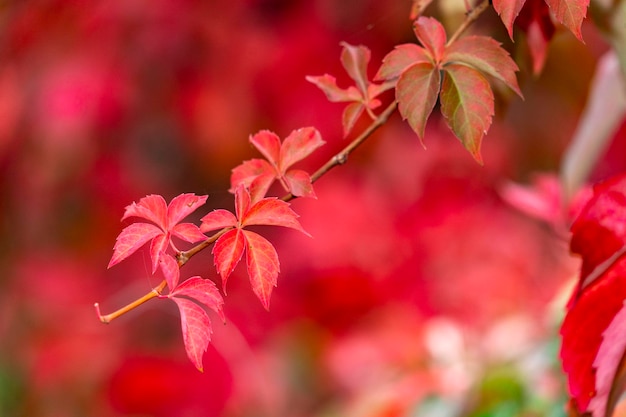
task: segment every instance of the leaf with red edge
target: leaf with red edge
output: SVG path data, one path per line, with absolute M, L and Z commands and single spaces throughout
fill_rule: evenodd
M 177 305 L 179 309 L 181 318 L 181 324 L 185 349 L 190 360 L 199 371 L 203 372 L 202 356 L 207 349 L 211 339 L 212 329 L 211 323 L 208 315 L 204 309 L 195 302 L 185 298 L 175 297 L 170 297 Z
M 216 268 L 222 279 L 222 286 L 224 290 L 228 278 L 239 262 L 244 252 L 245 246 L 245 241 L 241 229 L 237 228 L 227 232 L 216 241 L 212 251 Z
M 565 26 L 581 41 L 583 42 L 581 30 L 582 23 L 586 15 L 589 4 L 589 0 L 546 0 L 547 4 L 550 8 L 557 20 Z
M 280 269 L 278 256 L 272 244 L 264 238 L 256 233 L 244 230 L 247 247 L 246 252 L 247 268 L 249 277 L 253 291 L 257 296 L 266 310 L 269 310 L 270 299 L 273 288 L 277 285 L 277 278 Z
M 262 130 L 257 133 L 250 136 L 250 141 L 272 165 L 277 166 L 279 161 L 281 144 L 280 139 L 275 133 L 267 130 Z
M 161 229 L 151 224 L 143 223 L 133 223 L 122 230 L 115 242 L 113 255 L 108 265 L 108 269 L 130 256 L 146 243 L 162 233 Z
M 503 49 L 498 42 L 491 38 L 483 36 L 469 36 L 459 39 L 453 43 L 445 50 L 444 63 L 453 63 L 457 62 L 464 63 L 503 82 L 521 97 L 523 96 L 517 82 L 516 73 L 519 69 L 506 50 Z
M 613 405 L 610 394 L 614 387 L 616 373 L 624 353 L 622 342 L 616 342 L 617 332 L 623 341 L 622 327 L 623 305 L 626 298 L 626 174 L 595 185 L 593 195 L 572 226 L 571 252 L 581 255 L 583 261 L 578 285 L 575 289 L 568 306 L 568 311 L 561 328 L 562 342 L 560 354 L 564 370 L 567 374 L 569 393 L 581 413 L 592 412 L 594 417 L 604 417 L 603 409 L 610 410 Z M 621 350 L 618 354 L 614 349 Z
M 163 229 L 167 229 L 167 204 L 161 195 L 149 195 L 148 196 L 141 198 L 138 203 L 133 202 L 133 203 L 125 208 L 125 212 L 122 218 L 124 220 L 130 217 L 138 217 L 143 218 L 152 222 Z
M 510 38 L 513 39 L 513 25 L 515 20 L 519 14 L 526 1 L 527 0 L 493 0 L 493 7 L 500 17 L 506 28 L 508 32 Z
M 159 265 L 170 290 L 170 291 L 174 290 L 177 286 L 179 282 L 180 278 L 180 270 L 179 266 L 177 262 L 172 256 L 162 253 L 159 259 Z
M 209 308 L 217 313 L 223 322 L 225 322 L 225 318 L 223 310 L 224 301 L 215 284 L 210 280 L 202 278 L 198 276 L 194 276 L 189 278 L 179 285 L 169 296 L 172 297 L 178 297 L 182 296 L 191 298 Z
M 435 63 L 441 62 L 444 54 L 447 37 L 444 27 L 437 19 L 430 17 L 425 17 L 421 16 L 415 21 L 413 27 L 414 32 L 417 38 L 427 51 L 432 57 Z
M 482 164 L 480 149 L 482 138 L 490 126 L 494 112 L 494 96 L 488 81 L 477 71 L 464 65 L 456 64 L 449 64 L 445 68 L 440 97 L 441 103 L 441 110 L 448 125 L 478 163 Z
M 202 216 L 200 229 L 205 232 L 221 229 L 228 227 L 234 227 L 238 224 L 238 220 L 234 214 L 227 210 L 221 209 L 217 209 L 210 212 L 203 217 Z
M 414 44 L 402 44 L 397 46 L 383 58 L 383 63 L 379 69 L 375 77 L 376 80 L 387 80 L 397 78 L 409 67 L 415 64 L 424 63 L 435 65 L 435 63 L 431 56 L 424 48 Z
M 426 123 L 435 106 L 440 89 L 441 81 L 441 75 L 439 71 L 429 63 L 420 63 L 412 66 L 403 72 L 398 81 L 396 89 L 396 94 L 399 105 L 399 110 L 403 119 L 408 120 L 410 126 L 417 134 L 421 141 L 424 137 Z

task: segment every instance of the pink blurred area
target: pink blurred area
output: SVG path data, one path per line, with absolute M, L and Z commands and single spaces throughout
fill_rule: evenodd
M 484 142 L 485 167 L 478 167 L 435 116 L 423 146 L 397 115 L 343 166 L 334 170 L 316 184 L 317 200 L 296 200 L 293 204 L 312 240 L 292 231 L 263 230 L 278 248 L 282 270 L 269 314 L 254 297 L 241 268 L 229 279 L 225 327 L 212 315 L 215 331 L 200 374 L 186 359 L 176 306 L 164 300 L 152 301 L 106 326 L 95 317 L 94 301 L 109 312 L 150 291 L 161 279 L 150 274 L 148 255 L 144 251 L 106 271 L 125 206 L 149 193 L 161 194 L 167 199 L 183 192 L 209 194 L 209 200 L 192 221 L 211 208 L 233 208 L 228 191 L 230 170 L 242 161 L 256 156 L 247 136 L 266 128 L 283 137 L 298 127 L 317 126 L 328 144 L 298 167 L 312 171 L 347 143 L 341 136 L 341 104 L 331 104 L 304 76 L 332 73 L 343 87 L 349 82 L 339 63 L 340 41 L 367 45 L 372 51 L 371 73 L 394 44 L 412 41 L 408 1 L 155 0 L 143 1 L 30 0 L 4 2 L 0 8 L 0 181 L 1 202 L 0 279 L 0 416 L 316 416 L 407 416 L 429 395 L 443 395 L 461 403 L 485 362 L 507 360 L 550 336 L 551 303 L 578 266 L 568 255 L 566 243 L 541 224 L 509 206 L 498 192 L 506 180 L 525 181 L 536 171 L 554 171 L 581 112 L 596 56 L 569 36 L 557 36 L 542 77 L 532 78 L 524 67 L 521 76 L 526 102 L 515 100 L 498 108 L 499 118 Z M 182 276 L 199 274 L 220 284 L 208 249 L 185 266 Z M 554 379 L 538 373 L 549 400 L 557 397 Z M 493 14 L 484 23 L 500 35 L 507 35 Z M 576 57 L 576 71 L 570 71 L 572 55 Z M 599 43 L 592 32 L 587 42 Z M 566 68 L 568 80 L 558 78 Z

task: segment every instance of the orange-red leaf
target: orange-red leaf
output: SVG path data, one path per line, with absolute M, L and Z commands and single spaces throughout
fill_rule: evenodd
M 205 310 L 193 301 L 185 298 L 175 297 L 170 297 L 177 305 L 179 309 L 181 318 L 181 324 L 185 349 L 190 360 L 199 371 L 203 373 L 202 357 L 208 346 L 211 339 L 212 329 L 210 320 Z
M 482 164 L 482 159 L 480 153 L 480 147 L 482 139 L 491 125 L 494 108 L 494 96 L 488 81 L 477 71 L 464 65 L 458 64 L 449 64 L 445 68 L 440 97 L 441 103 L 441 110 L 448 125 L 475 159 Z
M 513 24 L 520 12 L 525 3 L 526 0 L 493 0 L 493 6 L 496 11 L 500 17 L 506 28 L 511 39 L 513 39 Z
M 122 230 L 122 231 L 118 236 L 114 248 L 114 252 L 108 266 L 110 268 L 125 259 L 136 251 L 146 243 L 162 233 L 161 229 L 154 225 L 146 223 L 133 223 Z
M 581 30 L 582 23 L 586 15 L 589 4 L 589 0 L 546 0 L 546 2 L 550 8 L 557 20 L 565 26 L 581 41 L 583 40 Z
M 214 257 L 214 263 L 222 279 L 222 286 L 224 290 L 228 278 L 240 260 L 244 252 L 245 246 L 245 241 L 241 229 L 237 228 L 227 232 L 216 241 L 212 250 Z
M 397 46 L 383 58 L 383 63 L 376 75 L 375 79 L 380 80 L 387 80 L 399 77 L 402 72 L 412 65 L 420 63 L 430 63 L 434 65 L 434 61 L 428 52 L 424 48 L 414 44 L 402 44 Z

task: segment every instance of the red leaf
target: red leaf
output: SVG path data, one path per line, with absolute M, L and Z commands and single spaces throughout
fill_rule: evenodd
M 589 411 L 590 400 L 596 395 L 600 386 L 605 386 L 607 381 L 598 381 L 598 375 L 594 363 L 602 361 L 611 361 L 608 357 L 598 357 L 601 344 L 603 343 L 603 334 L 617 315 L 623 308 L 623 304 L 626 297 L 626 257 L 622 256 L 619 261 L 615 263 L 598 279 L 588 286 L 570 307 L 565 318 L 560 331 L 562 338 L 560 357 L 562 361 L 563 368 L 567 375 L 568 385 L 570 395 L 575 401 L 578 410 L 582 413 Z M 592 241 L 589 245 L 602 245 L 602 241 Z M 602 366 L 608 366 L 607 362 Z
M 571 227 L 572 235 L 570 247 L 572 252 L 581 255 L 583 261 L 581 270 L 579 286 L 579 292 L 593 282 L 606 267 L 606 262 L 620 256 L 626 245 L 626 174 L 595 185 L 593 191 L 593 196 Z
M 159 257 L 159 265 L 171 292 L 177 287 L 180 277 L 180 269 L 178 264 L 176 260 L 171 256 L 164 253 L 161 253 Z
M 548 45 L 553 36 L 555 31 L 555 27 L 550 14 L 549 8 L 543 0 L 527 0 L 525 5 L 518 17 L 516 24 L 526 32 L 528 45 L 532 61 L 533 73 L 537 75 L 542 71 L 547 55 Z
M 355 125 L 357 120 L 363 113 L 365 106 L 360 102 L 355 102 L 348 105 L 344 110 L 342 114 L 342 118 L 343 134 L 346 138 Z
M 312 185 L 311 178 L 307 172 L 300 170 L 294 170 L 296 169 L 288 171 L 285 175 L 285 179 L 288 183 L 289 187 L 292 191 L 293 195 L 300 197 L 307 197 L 316 199 L 317 198 L 313 189 Z
M 241 220 L 242 227 L 254 225 L 268 225 L 288 227 L 302 232 L 308 235 L 304 230 L 297 219 L 299 216 L 290 208 L 289 203 L 273 198 L 265 198 L 254 204 Z
M 621 313 L 626 295 L 626 174 L 598 184 L 594 188 L 594 194 L 572 226 L 571 251 L 582 256 L 582 265 L 579 284 L 572 297 L 561 330 L 562 339 L 561 356 L 563 367 L 568 377 L 569 392 L 581 414 L 590 410 L 598 417 L 603 409 L 610 409 L 613 404 L 607 404 L 608 393 L 613 389 L 614 377 L 624 352 L 623 343 L 615 340 L 615 334 L 623 325 Z M 623 332 L 619 335 L 623 341 Z
M 208 197 L 207 195 L 197 196 L 191 192 L 174 197 L 167 208 L 167 218 L 169 227 L 176 225 L 199 207 L 205 204 Z
M 451 64 L 446 66 L 440 97 L 441 103 L 441 110 L 448 125 L 478 163 L 482 164 L 480 149 L 482 138 L 490 126 L 494 112 L 494 97 L 490 86 L 486 79 L 477 71 L 464 65 L 456 64 Z
M 249 140 L 267 159 L 273 166 L 278 166 L 281 145 L 279 137 L 271 131 L 263 130 L 253 135 L 251 135 Z
M 623 356 L 626 351 L 626 339 L 623 334 L 626 334 L 626 309 L 622 303 L 622 307 L 602 334 L 602 341 L 595 359 L 593 365 L 596 370 L 595 376 L 596 384 L 596 393 L 595 397 L 591 399 L 588 409 L 593 416 L 602 417 L 609 415 L 613 415 L 613 409 L 619 397 L 611 394 L 615 391 L 621 393 L 621 387 L 616 387 L 617 379 L 617 372 L 620 372 L 620 368 Z M 626 278 L 623 274 L 622 279 Z
M 325 74 L 321 76 L 306 76 L 305 79 L 315 85 L 323 91 L 327 97 L 329 101 L 334 102 L 358 101 L 362 98 L 361 94 L 357 88 L 353 86 L 343 89 L 339 87 L 336 82 L 336 78 L 328 74 Z
M 581 30 L 582 23 L 586 15 L 589 4 L 589 0 L 546 0 L 546 2 L 552 11 L 557 20 L 565 26 L 581 41 L 583 40 Z
M 496 11 L 507 29 L 509 35 L 512 40 L 513 38 L 513 24 L 520 12 L 525 3 L 526 0 L 493 0 L 493 6 Z
M 430 63 L 434 66 L 435 62 L 425 49 L 415 44 L 403 44 L 397 46 L 383 58 L 383 63 L 376 75 L 375 79 L 380 80 L 387 80 L 399 77 L 406 69 L 412 65 L 420 63 Z
M 230 192 L 234 193 L 236 188 L 240 185 L 244 185 L 246 187 L 250 187 L 253 181 L 260 177 L 265 177 L 264 183 L 268 182 L 265 190 L 269 189 L 277 174 L 275 169 L 268 161 L 261 159 L 253 159 L 244 162 L 232 170 L 231 177 L 231 185 Z
M 354 46 L 344 42 L 340 42 L 343 48 L 340 59 L 344 68 L 350 77 L 355 81 L 358 88 L 361 92 L 366 92 L 369 82 L 367 78 L 367 66 L 371 57 L 370 49 L 362 45 Z
M 440 71 L 435 68 L 430 63 L 420 63 L 411 66 L 400 75 L 396 89 L 396 95 L 399 105 L 399 110 L 404 120 L 408 120 L 409 124 L 422 141 L 424 136 L 426 123 L 436 103 L 440 88 L 441 78 Z
M 461 62 L 469 65 L 503 82 L 521 97 L 523 96 L 518 85 L 515 72 L 520 70 L 504 48 L 503 50 L 498 42 L 491 38 L 483 36 L 468 36 L 459 39 L 453 43 L 447 48 L 445 53 L 444 62 L 448 63 Z
M 245 248 L 245 243 L 243 234 L 241 229 L 238 228 L 233 230 L 228 231 L 217 240 L 212 250 L 214 257 L 214 262 L 218 272 L 222 279 L 222 287 L 225 289 L 227 279 L 235 268 L 242 256 Z
M 157 227 L 151 224 L 143 223 L 133 223 L 122 230 L 116 239 L 113 255 L 108 265 L 108 269 L 125 259 L 136 251 L 142 246 L 149 241 L 163 232 Z
M 210 212 L 201 219 L 201 223 L 200 230 L 206 232 L 221 229 L 228 227 L 235 227 L 238 223 L 236 216 L 227 210 L 222 209 L 218 209 Z
M 198 242 L 206 239 L 206 237 L 201 231 L 199 227 L 194 224 L 190 223 L 181 223 L 174 226 L 171 230 L 171 234 L 185 241 L 192 243 Z
M 318 130 L 312 127 L 307 127 L 292 131 L 284 141 L 280 149 L 280 161 L 278 165 L 281 174 L 285 174 L 286 170 L 294 164 L 310 155 L 314 151 L 325 143 L 322 139 Z
M 246 255 L 248 275 L 254 292 L 267 311 L 269 307 L 271 293 L 277 282 L 277 278 L 279 271 L 279 261 L 278 256 L 272 244 L 260 235 L 250 231 L 244 231 L 247 244 L 247 250 Z
M 225 318 L 223 310 L 224 301 L 216 286 L 211 280 L 203 279 L 197 275 L 189 278 L 179 285 L 169 296 L 183 296 L 192 298 L 198 302 L 208 307 L 214 311 L 219 315 L 223 322 L 225 322 Z
M 161 195 L 149 195 L 144 197 L 137 203 L 134 202 L 130 205 L 126 207 L 122 220 L 124 220 L 130 217 L 141 217 L 154 223 L 162 229 L 167 229 L 167 204 Z
M 161 254 L 165 253 L 168 245 L 170 241 L 169 235 L 162 233 L 154 238 L 151 243 L 150 251 L 152 263 L 152 273 L 154 274 L 158 266 Z
M 211 339 L 212 329 L 210 320 L 205 310 L 194 302 L 185 298 L 171 297 L 178 307 L 180 312 L 183 337 L 185 347 L 188 357 L 200 372 L 203 372 L 202 357 L 208 346 Z
M 446 35 L 444 27 L 435 18 L 422 16 L 416 20 L 413 27 L 415 35 L 420 42 L 432 56 L 435 63 L 441 62 L 444 53 L 447 36 Z

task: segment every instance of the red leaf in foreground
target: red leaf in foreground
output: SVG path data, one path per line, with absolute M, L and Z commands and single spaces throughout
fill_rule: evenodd
M 161 255 L 171 243 L 172 235 L 191 243 L 197 242 L 206 238 L 196 225 L 189 223 L 178 223 L 206 202 L 208 195 L 199 196 L 189 193 L 176 196 L 168 206 L 161 195 L 149 195 L 126 207 L 122 220 L 132 217 L 139 217 L 154 223 L 134 223 L 124 229 L 117 238 L 114 248 L 114 253 L 109 263 L 109 268 L 125 259 L 146 243 L 152 239 L 151 249 L 152 272 L 155 272 L 159 264 L 159 259 Z
M 172 256 L 162 253 L 159 259 L 159 263 L 163 274 L 170 290 L 170 291 L 174 290 L 177 286 L 180 278 L 180 269 L 176 260 Z
M 251 231 L 244 231 L 247 246 L 246 250 L 247 270 L 253 291 L 262 303 L 266 310 L 269 310 L 270 299 L 272 290 L 277 284 L 277 277 L 279 273 L 279 260 L 275 249 L 271 243 L 261 236 Z
M 417 134 L 421 141 L 424 137 L 426 123 L 436 103 L 440 88 L 441 78 L 440 71 L 434 67 L 429 63 L 420 63 L 411 66 L 407 70 L 403 72 L 398 81 L 396 93 L 399 104 L 399 110 L 403 118 L 408 121 L 410 126 Z
M 493 0 L 493 6 L 496 11 L 507 29 L 509 35 L 512 40 L 513 38 L 513 24 L 522 9 L 524 5 L 526 0 Z
M 589 4 L 589 0 L 546 0 L 546 2 L 550 8 L 557 20 L 565 26 L 581 41 L 583 40 L 581 30 L 582 23 L 586 15 Z
M 223 304 L 223 300 L 217 289 L 212 281 L 202 279 L 201 277 L 196 276 L 188 279 L 171 292 L 168 297 L 176 303 L 179 309 L 181 318 L 181 324 L 185 348 L 189 358 L 199 371 L 203 372 L 202 357 L 207 348 L 211 338 L 212 328 L 209 316 L 203 307 L 198 304 L 199 303 L 215 311 L 223 321 L 224 317 L 222 308 Z
M 490 127 L 494 110 L 494 96 L 487 80 L 477 71 L 464 65 L 456 64 L 446 65 L 441 92 L 441 110 L 448 125 L 463 144 L 466 149 L 470 152 L 478 163 L 482 164 L 480 149 L 482 138 Z
M 604 417 L 604 410 L 610 410 L 614 404 L 609 400 L 624 351 L 623 342 L 617 342 L 619 332 L 624 341 L 622 313 L 626 291 L 626 174 L 594 186 L 594 194 L 572 226 L 571 251 L 582 256 L 582 265 L 579 284 L 575 290 L 568 307 L 568 311 L 561 328 L 562 341 L 561 356 L 563 367 L 568 377 L 568 385 L 570 394 L 580 412 L 592 412 L 594 417 Z
M 189 358 L 199 371 L 203 372 L 202 357 L 208 346 L 211 339 L 212 329 L 210 320 L 205 310 L 196 303 L 185 298 L 173 297 L 171 299 L 177 304 L 180 312 L 183 337 L 185 348 Z
M 209 214 L 202 219 L 202 230 L 209 230 L 226 225 L 233 225 L 234 229 L 228 231 L 218 238 L 213 248 L 214 262 L 224 287 L 228 278 L 239 262 L 245 251 L 247 262 L 247 270 L 253 290 L 265 308 L 269 309 L 269 300 L 279 272 L 279 264 L 276 251 L 269 241 L 257 234 L 243 229 L 248 226 L 268 225 L 292 228 L 308 235 L 297 220 L 298 216 L 290 207 L 288 203 L 274 198 L 265 198 L 252 204 L 247 190 L 243 186 L 239 186 L 235 193 L 235 209 L 237 216 L 223 210 L 217 210 Z

